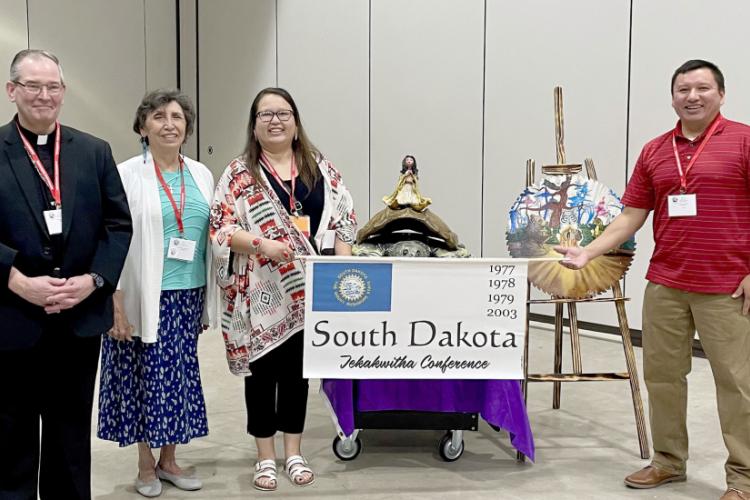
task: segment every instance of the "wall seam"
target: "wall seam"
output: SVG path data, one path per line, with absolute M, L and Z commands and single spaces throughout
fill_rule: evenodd
M 180 34 L 181 27 L 181 23 L 180 0 L 175 0 L 175 25 L 176 47 L 176 55 L 175 53 L 176 61 L 176 81 L 176 87 L 181 90 L 182 85 L 181 82 L 181 32 Z
M 368 221 L 371 217 L 372 189 L 372 109 L 371 103 L 372 99 L 372 18 L 372 0 L 368 0 L 368 205 Z
M 196 131 L 196 160 L 200 162 L 201 153 L 200 130 L 200 89 L 199 54 L 200 50 L 199 39 L 199 0 L 195 0 L 195 67 L 196 103 L 197 125 L 195 129 Z
M 278 10 L 279 0 L 275 0 L 274 5 L 275 3 L 275 86 L 279 88 L 279 17 Z
M 484 201 L 485 197 L 485 147 L 486 107 L 486 76 L 487 40 L 487 0 L 484 0 L 483 25 L 483 43 L 482 94 L 482 120 L 481 143 L 481 161 L 480 220 L 480 257 L 484 255 L 484 217 L 485 205 Z
M 625 185 L 627 185 L 629 170 L 629 156 L 630 134 L 630 121 L 631 85 L 632 61 L 632 39 L 633 17 L 633 0 L 630 0 L 629 24 L 628 41 L 627 83 L 626 104 L 626 123 L 625 146 Z M 623 281 L 623 295 L 626 296 L 627 292 L 627 276 L 624 276 Z
M 146 1 L 147 0 L 142 0 L 143 14 L 143 38 L 144 60 L 144 88 L 147 92 L 149 88 L 148 81 L 148 51 L 147 28 Z
M 30 38 L 30 26 L 29 5 L 29 0 L 26 0 L 26 16 L 27 38 L 27 49 L 31 49 Z

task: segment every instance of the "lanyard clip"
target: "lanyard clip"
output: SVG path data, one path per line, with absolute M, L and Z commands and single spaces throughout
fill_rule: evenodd
M 295 216 L 299 216 L 303 214 L 302 213 L 303 206 L 301 202 L 297 200 L 294 200 L 294 206 L 293 210 Z

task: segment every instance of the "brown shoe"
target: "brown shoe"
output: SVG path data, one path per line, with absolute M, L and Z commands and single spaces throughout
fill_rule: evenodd
M 686 474 L 675 474 L 665 470 L 650 465 L 626 477 L 624 481 L 627 487 L 642 489 L 654 488 L 670 482 L 681 482 L 686 480 Z
M 750 492 L 741 490 L 734 488 L 729 488 L 719 500 L 750 500 Z

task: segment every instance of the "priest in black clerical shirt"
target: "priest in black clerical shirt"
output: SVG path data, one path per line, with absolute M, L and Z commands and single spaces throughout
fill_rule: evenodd
M 108 143 L 58 122 L 65 91 L 62 70 L 55 55 L 41 50 L 23 50 L 14 57 L 6 89 L 8 97 L 17 107 L 17 115 L 0 130 L 0 498 L 90 499 L 90 423 L 101 336 L 113 323 L 112 294 L 118 282 L 131 237 L 131 219 L 125 195 Z

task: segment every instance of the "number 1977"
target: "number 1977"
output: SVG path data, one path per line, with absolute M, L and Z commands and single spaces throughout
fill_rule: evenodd
M 516 266 L 514 265 L 492 264 L 489 271 L 495 275 L 501 275 L 503 276 L 512 275 L 514 271 Z

